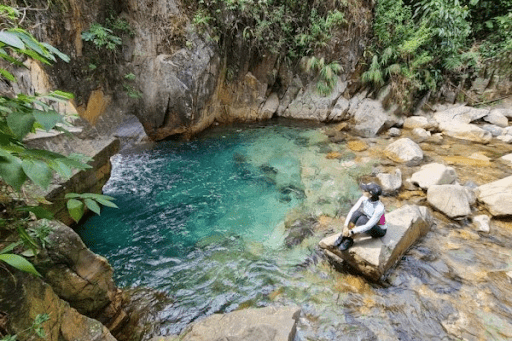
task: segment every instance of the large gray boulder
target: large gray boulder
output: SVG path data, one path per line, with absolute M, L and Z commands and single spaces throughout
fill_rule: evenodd
M 483 117 L 483 120 L 492 124 L 503 128 L 508 126 L 508 118 L 506 117 L 501 113 L 497 111 L 493 110 L 487 115 Z
M 482 130 L 483 129 L 490 132 L 491 133 L 494 138 L 503 134 L 504 130 L 503 128 L 495 125 L 490 124 L 486 124 L 482 126 Z
M 437 121 L 428 118 L 423 116 L 412 116 L 405 119 L 403 127 L 406 129 L 409 129 L 422 128 L 426 130 L 436 129 L 438 125 Z
M 484 203 L 489 210 L 490 213 L 494 216 L 512 216 L 512 175 L 503 179 L 492 182 L 478 187 L 477 192 L 478 200 Z
M 499 108 L 491 110 L 491 113 L 496 113 L 502 115 L 506 117 L 510 120 L 512 120 L 512 109 L 504 108 Z
M 319 244 L 327 256 L 337 263 L 346 262 L 364 276 L 372 280 L 377 281 L 384 275 L 386 271 L 394 265 L 406 251 L 410 247 L 421 237 L 427 233 L 433 224 L 433 220 L 428 208 L 423 206 L 408 205 L 386 214 L 386 219 L 388 226 L 388 230 L 385 236 L 381 238 L 364 237 L 357 240 L 351 248 L 343 252 L 334 247 L 334 243 L 340 234 L 332 235 L 321 240 Z
M 433 163 L 422 166 L 419 171 L 413 174 L 410 180 L 411 183 L 423 189 L 428 189 L 430 186 L 435 185 L 453 184 L 457 179 L 457 175 L 454 169 L 445 165 L 437 163 Z
M 382 103 L 376 100 L 365 98 L 360 102 L 354 115 L 355 124 L 354 131 L 359 135 L 365 137 L 374 137 L 383 131 L 398 123 L 398 120 L 395 116 L 388 112 L 383 108 Z
M 427 192 L 427 200 L 429 204 L 450 218 L 459 218 L 467 216 L 471 214 L 471 210 L 469 202 L 470 200 L 466 189 L 459 185 L 431 185 Z
M 187 39 L 192 42 L 192 48 L 184 48 L 171 55 L 163 54 L 151 58 L 147 58 L 140 67 L 139 83 L 143 94 L 142 101 L 142 110 L 136 114 L 149 137 L 154 140 L 159 140 L 174 134 L 179 134 L 188 131 L 191 126 L 201 124 L 205 118 L 206 108 L 216 88 L 220 69 L 220 56 L 215 52 L 215 43 L 206 41 L 192 34 Z
M 464 106 L 459 106 L 438 112 L 433 116 L 438 123 L 440 128 L 446 135 L 456 138 L 481 143 L 488 143 L 492 138 L 492 134 L 486 130 L 482 129 L 475 125 L 469 123 L 482 118 L 489 114 L 489 110 L 485 109 L 480 109 Z
M 394 142 L 387 146 L 384 152 L 387 157 L 392 160 L 399 163 L 412 162 L 420 162 L 423 158 L 423 152 L 419 145 L 415 143 L 415 142 L 408 138 L 403 138 Z
M 320 121 L 327 121 L 332 109 L 341 93 L 345 91 L 347 84 L 339 79 L 338 80 L 335 87 L 329 95 L 326 96 L 320 95 L 316 89 L 316 84 L 313 82 L 308 85 L 305 89 L 299 91 L 296 97 L 280 115 L 281 116 L 290 118 Z
M 179 341 L 286 341 L 293 340 L 296 332 L 296 323 L 300 314 L 300 309 L 296 307 L 283 307 L 279 308 L 271 307 L 264 307 L 266 308 L 240 310 L 225 314 L 214 314 L 192 325 L 184 334 L 179 337 Z M 161 340 L 162 338 L 157 337 L 152 340 Z

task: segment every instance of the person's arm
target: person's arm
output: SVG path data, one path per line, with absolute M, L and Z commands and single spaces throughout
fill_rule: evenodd
M 353 214 L 361 205 L 364 200 L 367 199 L 364 195 L 360 197 L 360 198 L 356 203 L 351 209 L 347 215 L 345 221 L 344 226 L 347 227 L 348 227 L 350 220 Z
M 372 216 L 366 224 L 357 227 L 351 230 L 352 235 L 353 234 L 362 233 L 369 231 L 372 227 L 378 223 L 382 215 L 385 213 L 384 206 L 381 202 L 375 209 Z

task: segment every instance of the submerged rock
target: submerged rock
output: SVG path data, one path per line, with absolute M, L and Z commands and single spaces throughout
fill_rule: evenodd
M 386 148 L 384 152 L 387 157 L 392 160 L 399 163 L 412 162 L 420 162 L 423 158 L 423 152 L 419 146 L 409 138 L 402 138 L 392 143 Z
M 427 194 L 427 201 L 435 208 L 451 218 L 459 218 L 467 216 L 471 214 L 471 210 L 469 202 L 471 200 L 468 196 L 467 189 L 459 185 L 433 185 L 429 187 Z
M 326 255 L 336 263 L 346 262 L 364 276 L 376 281 L 380 279 L 388 269 L 394 265 L 406 251 L 411 246 L 421 237 L 429 231 L 433 223 L 429 209 L 424 206 L 408 205 L 386 214 L 386 219 L 388 226 L 387 234 L 381 238 L 364 237 L 357 240 L 354 245 L 347 251 L 341 252 L 334 245 L 334 243 L 341 233 L 327 237 L 320 241 L 319 245 L 324 251 Z
M 221 341 L 287 341 L 295 339 L 296 325 L 301 310 L 297 307 L 282 307 L 280 308 L 268 307 L 257 309 L 246 309 L 224 314 L 214 314 L 194 324 L 183 334 L 178 339 L 181 341 L 208 341 L 212 340 Z M 175 338 L 169 338 L 155 337 L 151 341 L 170 340 L 175 340 Z
M 413 174 L 410 180 L 410 182 L 424 189 L 428 189 L 430 186 L 435 185 L 453 184 L 457 180 L 457 175 L 454 169 L 445 165 L 437 163 L 433 163 L 422 166 L 419 171 Z
M 493 216 L 512 216 L 512 176 L 480 186 L 477 190 L 477 199 L 485 204 Z

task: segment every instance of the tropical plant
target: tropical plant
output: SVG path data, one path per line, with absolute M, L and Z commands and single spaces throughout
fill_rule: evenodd
M 97 23 L 93 23 L 88 30 L 82 32 L 81 36 L 84 41 L 92 42 L 97 48 L 102 48 L 104 47 L 111 51 L 116 50 L 117 46 L 122 45 L 122 39 L 118 36 L 114 34 L 113 30 L 105 27 Z
M 32 335 L 36 335 L 40 338 L 46 338 L 46 335 L 42 325 L 50 319 L 50 318 L 49 314 L 43 313 L 45 314 L 38 314 L 34 320 L 34 321 L 31 326 L 20 332 L 19 334 L 23 334 L 27 333 Z M 9 335 L 3 336 L 0 340 L 1 341 L 18 341 L 17 334 L 15 335 Z
M 51 182 L 55 172 L 63 178 L 70 179 L 73 169 L 84 170 L 92 167 L 86 164 L 90 159 L 78 154 L 73 154 L 66 156 L 45 150 L 28 148 L 23 141 L 27 134 L 37 129 L 54 130 L 67 133 L 65 128 L 66 122 L 61 114 L 53 109 L 53 103 L 66 101 L 72 98 L 71 94 L 59 90 L 43 95 L 38 94 L 30 95 L 21 93 L 13 98 L 5 96 L 0 96 L 0 179 L 18 193 L 29 178 L 33 183 L 43 188 L 47 188 Z M 14 27 L 7 28 L 0 31 L 0 58 L 4 60 L 11 66 L 23 67 L 23 59 L 28 57 L 43 63 L 50 64 L 58 57 L 67 62 L 70 58 L 49 44 L 39 42 L 27 31 L 14 25 L 16 18 L 19 14 L 17 10 L 3 5 L 0 8 L 0 18 L 6 24 Z M 31 251 L 33 255 L 37 254 L 38 244 L 27 232 L 23 224 L 16 224 L 21 243 L 12 243 L 0 251 L 0 260 L 20 270 L 39 275 L 33 266 L 24 257 L 10 252 L 22 244 Z M 114 207 L 110 197 L 92 194 L 75 195 L 92 211 L 99 213 L 97 202 Z M 32 212 L 38 218 L 53 218 L 53 214 L 38 206 L 19 207 L 20 211 Z M 6 68 L 0 68 L 0 78 L 8 82 L 16 82 L 16 77 Z M 78 218 L 78 210 L 74 208 L 72 216 Z M 35 235 L 44 236 L 40 230 Z
M 306 58 L 305 70 L 309 73 L 314 73 L 318 76 L 318 80 L 316 86 L 317 90 L 321 95 L 325 96 L 331 93 L 335 86 L 336 86 L 339 72 L 342 71 L 342 67 L 338 62 L 334 62 L 327 64 L 326 63 L 324 58 L 319 58 L 312 56 L 314 57 Z

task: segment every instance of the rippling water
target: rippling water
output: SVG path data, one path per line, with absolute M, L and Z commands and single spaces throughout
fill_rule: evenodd
M 306 199 L 301 169 L 305 154 L 319 155 L 322 160 L 330 149 L 315 129 L 266 125 L 215 130 L 196 140 L 187 142 L 167 141 L 153 147 L 114 156 L 112 176 L 103 192 L 116 198 L 119 210 L 104 208 L 101 215 L 91 218 L 78 230 L 86 244 L 94 251 L 106 257 L 114 268 L 116 281 L 120 287 L 149 287 L 168 293 L 172 302 L 161 307 L 155 322 L 157 335 L 177 334 L 190 322 L 210 314 L 266 305 L 298 305 L 303 309 L 295 340 L 512 340 L 512 307 L 510 297 L 512 285 L 505 272 L 512 271 L 512 229 L 509 221 L 496 222 L 490 235 L 476 233 L 468 224 L 451 222 L 437 215 L 437 226 L 402 258 L 399 264 L 381 284 L 372 284 L 347 272 L 337 272 L 325 261 L 316 262 L 315 247 L 320 237 L 333 231 L 324 231 L 300 241 L 298 245 L 286 246 L 283 222 L 290 213 L 303 205 Z M 346 192 L 357 186 L 354 179 L 346 178 Z M 343 215 L 349 209 L 341 203 L 338 208 Z M 360 194 L 352 193 L 346 197 L 351 200 Z

